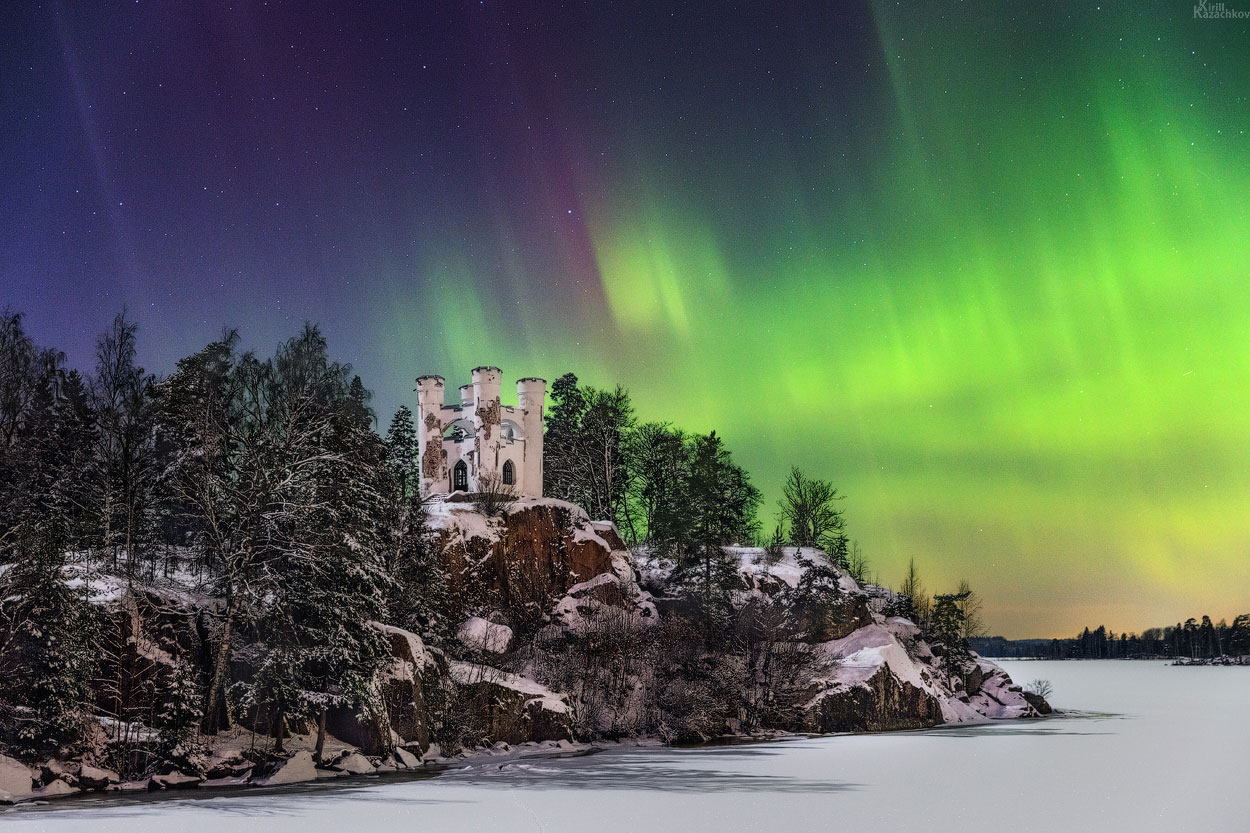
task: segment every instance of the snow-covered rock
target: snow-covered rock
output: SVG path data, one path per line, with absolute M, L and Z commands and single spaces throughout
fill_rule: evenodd
M 919 628 L 907 619 L 876 616 L 875 622 L 820 647 L 832 664 L 832 672 L 821 683 L 808 708 L 808 729 L 816 731 L 878 731 L 1035 716 L 1039 713 L 998 665 L 974 655 L 974 666 L 959 673 L 951 673 L 921 638 Z
M 44 786 L 34 792 L 34 798 L 52 798 L 75 794 L 81 791 L 63 780 L 58 779 L 49 782 Z
M 342 758 L 332 764 L 333 768 L 353 775 L 368 774 L 374 773 L 377 769 L 366 757 L 357 752 L 353 752 L 346 755 Z
M 10 801 L 22 800 L 30 797 L 34 789 L 34 781 L 31 771 L 26 765 L 15 759 L 5 755 L 0 755 L 0 791 L 7 795 Z
M 532 679 L 475 663 L 452 662 L 450 666 L 451 678 L 458 685 L 463 707 L 473 710 L 487 728 L 487 736 L 497 741 L 518 744 L 529 741 L 572 739 L 572 711 L 566 695 L 555 692 Z
M 281 764 L 266 778 L 259 782 L 266 786 L 286 784 L 315 780 L 317 776 L 317 771 L 310 751 L 304 750 L 297 752 Z
M 415 768 L 420 766 L 421 761 L 417 756 L 402 747 L 396 747 L 393 752 L 394 756 L 398 763 L 407 768 Z
M 89 765 L 84 762 L 78 774 L 79 785 L 84 791 L 93 790 L 105 790 L 111 785 L 120 783 L 120 777 L 117 772 L 110 770 Z
M 426 688 L 437 689 L 446 675 L 446 661 L 440 651 L 426 647 L 419 636 L 401 628 L 374 622 L 373 626 L 383 633 L 390 645 L 392 662 L 377 681 L 387 707 L 387 721 L 380 721 L 352 706 L 331 707 L 327 715 L 327 729 L 330 734 L 370 755 L 382 755 L 395 743 L 411 743 L 423 748 L 430 741 L 431 717 L 425 699 Z
M 494 623 L 480 617 L 471 617 L 463 622 L 457 632 L 457 640 L 468 649 L 478 651 L 484 651 L 497 654 L 506 652 L 513 638 L 513 632 L 511 628 L 504 625 Z
M 204 780 L 203 776 L 184 774 L 176 769 L 168 774 L 152 776 L 148 781 L 148 791 L 187 789 L 198 787 Z

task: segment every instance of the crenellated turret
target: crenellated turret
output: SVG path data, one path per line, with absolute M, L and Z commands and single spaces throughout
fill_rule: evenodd
M 447 456 L 443 441 L 443 423 L 442 412 L 444 403 L 445 381 L 442 376 L 428 375 L 417 378 L 417 428 L 421 491 L 424 495 L 446 491 L 447 477 Z
M 518 406 L 503 405 L 501 401 L 502 370 L 494 365 L 473 368 L 471 384 L 459 387 L 457 404 L 445 404 L 445 380 L 439 376 L 423 376 L 417 379 L 417 420 L 422 492 L 427 495 L 479 490 L 484 482 L 496 482 L 520 496 L 541 497 L 543 478 L 543 423 L 546 382 L 534 376 L 517 381 Z M 448 438 L 442 435 L 451 428 Z

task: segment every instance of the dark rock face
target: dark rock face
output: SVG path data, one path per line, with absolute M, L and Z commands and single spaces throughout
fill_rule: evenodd
M 1028 691 L 1022 691 L 1021 694 L 1026 701 L 1040 714 L 1044 715 L 1053 714 L 1053 709 L 1043 696 Z
M 943 722 L 941 706 L 934 696 L 899 679 L 884 665 L 863 685 L 846 687 L 825 693 L 809 713 L 804 731 L 821 732 L 886 731 L 932 727 Z
M 428 748 L 431 738 L 431 717 L 427 702 L 427 689 L 444 685 L 447 677 L 446 661 L 439 654 L 429 651 L 414 634 L 389 626 L 379 626 L 388 638 L 394 660 L 392 671 L 381 685 L 386 714 L 361 717 L 353 707 L 336 707 L 327 712 L 326 728 L 331 735 L 356 746 L 368 755 L 380 755 L 389 750 L 390 731 L 395 732 L 404 743 L 415 744 L 423 751 Z
M 574 740 L 571 715 L 568 710 L 558 711 L 545 707 L 542 700 L 495 681 L 485 680 L 463 683 L 459 687 L 459 700 L 461 707 L 474 716 L 475 721 L 486 738 L 493 742 L 503 741 L 514 745 L 530 741 Z
M 571 510 L 561 505 L 539 504 L 512 513 L 507 517 L 503 536 L 492 548 L 487 578 L 499 590 L 503 603 L 525 602 L 536 587 L 544 589 L 557 598 L 567 593 L 569 589 L 598 575 L 612 572 L 611 551 L 591 535 L 577 535 Z
M 964 676 L 965 691 L 969 696 L 977 694 L 985 680 L 985 676 L 983 671 L 979 665 L 973 665 L 972 669 Z

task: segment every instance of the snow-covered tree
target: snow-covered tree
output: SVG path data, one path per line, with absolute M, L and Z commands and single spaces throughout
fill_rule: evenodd
M 417 493 L 419 483 L 418 466 L 418 453 L 419 445 L 411 411 L 405 405 L 401 405 L 393 417 L 385 438 L 387 462 L 393 476 L 399 499 L 404 501 Z

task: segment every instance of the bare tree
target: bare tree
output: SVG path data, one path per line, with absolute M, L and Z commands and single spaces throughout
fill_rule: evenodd
M 479 512 L 489 517 L 500 517 L 506 514 L 517 498 L 514 486 L 504 483 L 502 476 L 496 472 L 490 472 L 481 475 L 478 479 L 478 490 L 471 495 L 472 502 Z
M 797 467 L 792 469 L 783 487 L 783 496 L 779 502 L 780 517 L 789 527 L 790 542 L 795 546 L 821 548 L 841 567 L 845 567 L 848 551 L 848 541 L 844 533 L 845 521 L 837 502 L 844 498 L 830 482 L 806 477 Z
M 961 580 L 955 593 L 963 599 L 958 603 L 963 617 L 963 635 L 965 639 L 969 639 L 986 636 L 987 632 L 982 613 L 984 604 L 980 596 L 976 594 L 967 580 Z
M 923 628 L 927 625 L 930 617 L 932 603 L 918 572 L 913 558 L 909 560 L 908 569 L 902 584 L 899 589 L 899 594 L 909 601 L 915 623 Z

